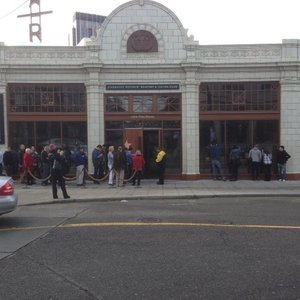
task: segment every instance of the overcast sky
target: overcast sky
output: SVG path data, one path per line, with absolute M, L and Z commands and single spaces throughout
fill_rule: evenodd
M 300 39 L 300 19 L 299 14 L 300 0 L 183 0 L 158 0 L 161 4 L 165 5 L 175 13 L 185 28 L 189 29 L 188 34 L 192 34 L 199 43 L 204 45 L 211 44 L 256 44 L 281 43 L 283 39 Z M 41 0 L 41 7 L 42 11 L 52 10 L 53 14 L 42 16 L 42 45 L 68 45 L 71 40 L 71 31 L 73 23 L 73 16 L 76 11 L 107 16 L 117 7 L 127 1 L 120 0 Z M 0 41 L 8 45 L 40 45 L 36 38 L 34 43 L 29 43 L 29 18 L 17 18 L 17 15 L 29 13 L 29 0 L 0 0 Z

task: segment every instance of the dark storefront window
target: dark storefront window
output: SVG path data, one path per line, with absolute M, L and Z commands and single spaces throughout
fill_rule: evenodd
M 83 147 L 87 152 L 87 130 L 86 123 L 72 122 L 63 122 L 62 125 L 62 144 L 70 149 L 72 149 L 76 147 Z
M 106 129 L 119 129 L 123 128 L 123 121 L 107 121 L 106 124 Z
M 217 83 L 201 83 L 200 88 L 199 98 L 200 104 L 200 112 L 233 112 L 268 111 L 279 112 L 280 86 L 278 82 L 237 82 L 229 83 L 219 82 Z
M 142 128 L 143 126 L 143 122 L 141 121 L 124 121 L 124 128 Z
M 62 146 L 61 127 L 61 123 L 59 122 L 36 122 L 36 142 L 37 146 L 41 147 L 46 145 L 53 144 L 58 145 L 56 146 L 60 147 Z
M 205 148 L 212 142 L 215 141 L 220 144 L 224 145 L 224 151 L 222 159 L 225 169 L 228 167 L 228 157 L 231 147 L 234 145 L 238 146 L 241 150 L 240 163 L 241 161 L 240 169 L 240 173 L 244 174 L 249 172 L 248 151 L 257 143 L 260 149 L 267 149 L 272 152 L 273 147 L 279 143 L 279 120 L 269 120 L 265 121 L 261 120 L 226 120 L 224 121 L 200 121 L 200 172 L 203 174 L 210 174 L 210 162 Z
M 38 112 L 53 113 L 81 113 L 86 112 L 86 92 L 84 84 L 58 84 L 60 85 L 52 84 L 8 84 L 8 93 L 9 113 L 17 113 L 21 112 L 34 113 Z
M 10 145 L 13 149 L 17 150 L 20 144 L 24 144 L 27 148 L 29 146 L 35 145 L 34 136 L 34 123 L 32 122 L 17 122 L 15 123 L 10 123 L 9 128 L 10 126 Z
M 106 141 L 105 139 L 106 144 L 115 146 L 115 147 L 119 145 L 123 145 L 123 130 L 107 130 L 106 133 Z
M 161 128 L 162 126 L 162 121 L 144 121 L 143 124 L 144 128 Z
M 260 120 L 253 122 L 253 128 L 254 136 L 253 141 L 254 143 L 258 143 L 262 147 L 271 151 L 274 145 L 274 141 L 277 141 L 279 130 L 279 122 Z
M 68 147 L 71 151 L 78 145 L 86 147 L 87 141 L 87 126 L 85 122 L 10 122 L 10 140 L 11 146 L 15 149 L 17 149 L 19 144 L 24 144 L 28 147 L 34 145 L 36 146 L 38 151 L 41 151 L 42 147 L 51 143 L 64 148 Z
M 171 173 L 179 173 L 181 170 L 181 131 L 179 130 L 164 130 L 163 133 L 163 145 L 167 154 L 167 171 Z

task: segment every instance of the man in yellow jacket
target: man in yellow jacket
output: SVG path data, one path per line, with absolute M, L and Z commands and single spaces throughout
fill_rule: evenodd
M 157 150 L 157 156 L 155 161 L 156 163 L 158 174 L 158 180 L 157 184 L 162 185 L 164 184 L 164 179 L 166 164 L 166 154 L 162 147 L 158 147 Z

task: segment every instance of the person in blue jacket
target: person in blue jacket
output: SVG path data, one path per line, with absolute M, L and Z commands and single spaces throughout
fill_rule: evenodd
M 87 161 L 86 155 L 83 148 L 79 148 L 79 150 L 76 150 L 74 153 L 73 158 L 76 168 L 76 174 L 77 182 L 77 186 L 83 186 L 84 184 L 84 169 L 86 165 Z
M 206 152 L 207 151 L 211 161 L 211 165 L 213 178 L 215 180 L 219 179 L 219 175 L 220 176 L 222 180 L 226 181 L 226 179 L 224 176 L 224 170 L 223 166 L 221 162 L 221 154 L 222 156 L 224 150 L 224 146 L 219 144 L 215 141 L 206 147 Z

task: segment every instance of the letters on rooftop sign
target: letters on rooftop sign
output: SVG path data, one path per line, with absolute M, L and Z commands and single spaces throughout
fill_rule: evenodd
M 18 18 L 25 17 L 30 17 L 29 31 L 30 37 L 30 42 L 33 42 L 33 37 L 37 37 L 41 43 L 42 41 L 42 34 L 41 19 L 41 15 L 48 14 L 52 13 L 54 11 L 46 11 L 42 12 L 41 9 L 41 0 L 30 0 L 30 5 L 29 3 L 30 10 L 30 14 L 18 15 Z

